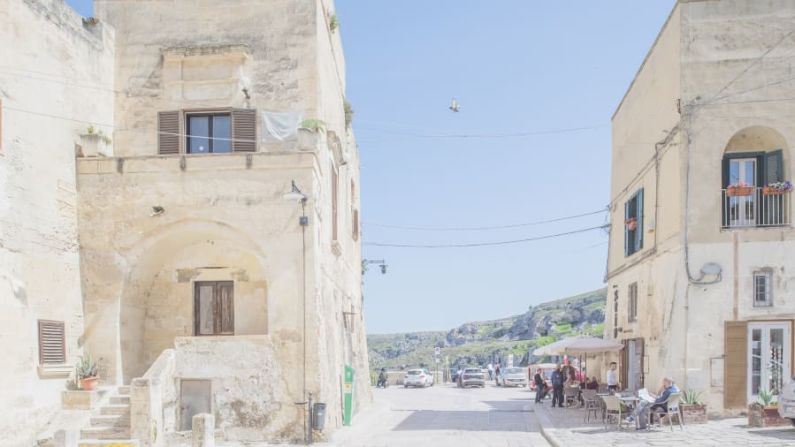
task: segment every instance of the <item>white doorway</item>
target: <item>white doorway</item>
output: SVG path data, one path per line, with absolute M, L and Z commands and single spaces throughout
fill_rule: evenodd
M 756 190 L 750 195 L 728 197 L 729 223 L 729 227 L 750 226 L 756 225 Z M 729 185 L 741 185 L 753 187 L 757 186 L 757 158 L 737 158 L 729 160 Z
M 764 323 L 749 323 L 748 328 L 748 372 L 747 376 L 748 402 L 756 401 L 761 391 L 768 391 L 777 396 L 785 383 L 789 380 L 791 372 L 791 328 L 788 322 L 769 322 Z

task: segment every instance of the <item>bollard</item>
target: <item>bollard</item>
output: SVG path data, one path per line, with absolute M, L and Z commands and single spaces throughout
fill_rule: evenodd
M 80 438 L 80 434 L 79 430 L 59 430 L 54 433 L 54 443 L 55 447 L 78 447 L 78 441 Z
M 214 416 L 211 414 L 203 413 L 192 416 L 192 447 L 214 447 Z

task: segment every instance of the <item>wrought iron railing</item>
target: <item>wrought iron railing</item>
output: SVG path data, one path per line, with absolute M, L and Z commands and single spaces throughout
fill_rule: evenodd
M 768 227 L 787 226 L 791 225 L 791 205 L 790 192 L 777 193 L 760 187 L 738 187 L 721 190 L 722 216 L 722 228 Z

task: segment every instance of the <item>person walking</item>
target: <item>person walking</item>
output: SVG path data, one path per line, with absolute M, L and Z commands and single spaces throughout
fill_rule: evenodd
M 542 375 L 541 369 L 537 369 L 536 373 L 533 379 L 535 384 L 536 391 L 535 402 L 538 403 L 542 403 L 544 397 L 546 393 L 546 383 Z
M 494 374 L 494 367 L 492 363 L 489 363 L 487 366 L 488 373 L 489 377 L 489 380 L 493 380 Z
M 495 385 L 498 386 L 499 386 L 499 377 L 501 370 L 501 366 L 499 362 L 498 362 L 495 367 L 494 374 Z
M 565 375 L 562 370 L 560 364 L 558 364 L 556 370 L 552 374 L 551 379 L 553 390 L 553 394 L 552 405 L 553 409 L 556 405 L 560 408 L 564 407 L 563 406 L 564 401 L 563 390 L 564 384 L 566 380 Z

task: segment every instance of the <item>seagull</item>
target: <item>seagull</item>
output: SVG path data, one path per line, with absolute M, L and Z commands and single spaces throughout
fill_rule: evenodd
M 460 105 L 457 101 L 456 98 L 452 98 L 450 107 L 449 108 L 452 112 L 456 112 L 456 113 L 460 111 Z

